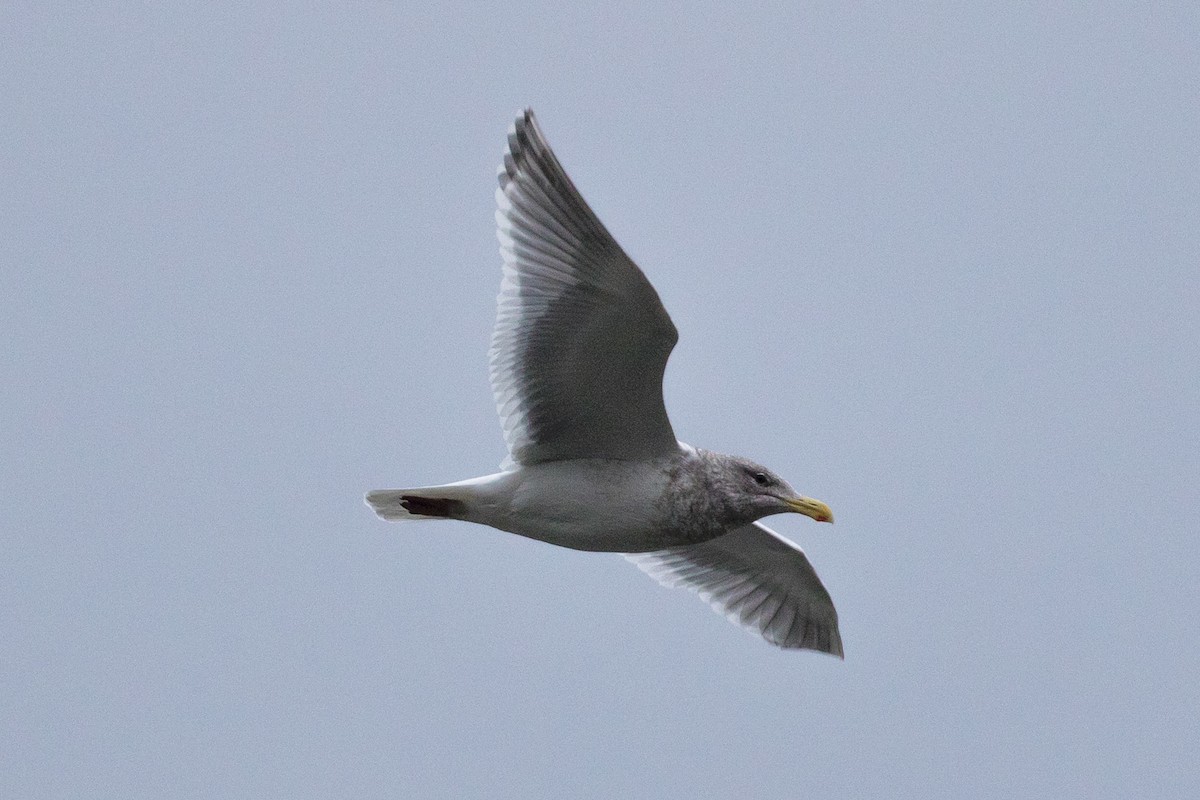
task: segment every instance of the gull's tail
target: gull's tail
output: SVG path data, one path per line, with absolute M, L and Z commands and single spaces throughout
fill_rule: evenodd
M 428 519 L 446 519 L 461 518 L 464 509 L 463 494 L 461 487 L 445 486 L 412 489 L 391 489 L 370 491 L 365 497 L 366 502 L 380 518 L 389 521 L 398 521 Z

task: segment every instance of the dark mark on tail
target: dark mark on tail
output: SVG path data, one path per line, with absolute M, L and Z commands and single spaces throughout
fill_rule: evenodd
M 461 512 L 463 504 L 459 501 L 446 498 L 432 498 L 409 495 L 402 495 L 401 500 L 401 506 L 410 513 L 423 516 L 448 518 L 455 516 L 456 512 Z

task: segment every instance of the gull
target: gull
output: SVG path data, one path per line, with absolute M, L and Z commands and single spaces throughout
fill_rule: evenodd
M 747 459 L 693 447 L 676 439 L 664 406 L 662 384 L 666 363 L 679 335 L 653 287 L 585 202 L 549 146 L 531 109 L 516 118 L 498 176 L 496 221 L 503 265 L 497 317 L 490 349 L 490 379 L 509 454 L 497 473 L 444 485 L 370 491 L 365 502 L 385 521 L 451 519 L 476 523 L 571 549 L 620 553 L 664 585 L 690 588 L 719 612 L 779 647 L 808 649 L 844 657 L 833 600 L 802 550 L 757 520 L 792 511 L 826 523 L 834 520 L 827 504 L 801 495 L 773 471 Z

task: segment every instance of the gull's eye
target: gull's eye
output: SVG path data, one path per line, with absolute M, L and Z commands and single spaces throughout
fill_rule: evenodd
M 763 488 L 771 484 L 771 480 L 764 472 L 756 472 L 752 476 L 756 484 Z

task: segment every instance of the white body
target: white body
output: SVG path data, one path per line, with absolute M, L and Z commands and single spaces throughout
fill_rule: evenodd
M 661 499 L 667 484 L 668 465 L 658 462 L 621 462 L 605 460 L 581 459 L 526 467 L 481 479 L 491 503 L 481 504 L 469 512 L 467 519 L 524 536 L 575 549 L 616 552 L 629 552 L 658 549 L 676 543 L 663 540 L 664 519 L 660 518 Z
M 430 518 L 408 512 L 399 504 L 403 496 L 442 498 L 458 501 L 450 518 L 477 523 L 576 550 L 616 552 L 642 552 L 696 542 L 696 537 L 674 530 L 678 525 L 669 517 L 666 499 L 670 476 L 683 462 L 697 458 L 694 450 L 684 444 L 677 454 L 648 461 L 626 461 L 606 459 L 578 459 L 519 466 L 505 471 L 445 485 L 373 492 L 368 501 L 386 518 L 394 520 Z

